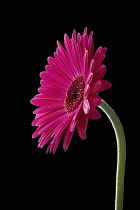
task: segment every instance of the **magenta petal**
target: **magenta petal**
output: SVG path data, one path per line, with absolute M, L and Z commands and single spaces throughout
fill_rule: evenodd
M 94 73 L 95 61 L 93 58 L 90 63 L 89 72 L 90 72 Z
M 37 137 L 41 135 L 37 132 L 44 126 L 40 126 L 33 132 L 32 137 L 32 138 L 36 138 Z
M 64 101 L 62 100 L 58 100 L 46 99 L 46 101 L 44 105 L 45 106 L 40 107 L 34 111 L 34 114 L 38 114 L 42 113 L 49 112 L 51 111 L 52 113 L 55 109 L 56 110 L 63 108 Z M 35 106 L 36 102 L 37 101 L 33 101 L 32 105 L 33 103 Z M 40 104 L 42 104 L 41 100 L 39 103 Z M 40 106 L 40 105 L 36 105 L 39 106 Z M 36 103 L 38 104 L 38 102 Z
M 97 59 L 100 54 L 102 50 L 102 47 L 99 47 L 96 51 L 94 55 L 94 59 Z
M 86 79 L 87 77 L 89 72 L 88 71 L 88 50 L 85 50 L 85 53 L 83 59 L 83 72 L 85 76 Z
M 52 72 L 46 73 L 48 72 L 44 71 L 40 73 L 40 77 L 48 83 L 46 84 L 49 84 L 51 86 L 57 87 L 61 89 L 66 90 L 66 89 L 68 86 L 68 85 L 64 79 L 63 81 L 63 77 L 58 74 L 56 77 L 56 75 L 54 76 Z M 56 82 L 57 79 L 57 84 Z
M 97 80 L 99 81 L 97 81 L 92 84 L 91 82 L 91 87 L 90 92 L 91 94 L 96 93 L 101 86 L 101 81 Z
M 63 91 L 55 87 L 40 87 L 38 90 L 43 96 L 47 98 L 52 98 L 60 100 L 58 99 L 64 99 L 66 94 L 66 91 Z
M 93 36 L 93 31 L 91 31 L 89 37 L 90 38 L 94 37 Z
M 62 139 L 63 133 L 57 138 L 57 140 L 54 145 L 52 151 L 52 152 L 54 155 L 59 144 Z
M 88 37 L 86 33 L 84 33 L 81 38 L 81 47 L 84 54 L 85 50 L 88 50 Z
M 37 114 L 44 113 L 48 111 L 48 108 L 46 107 L 40 107 L 36 109 L 33 111 L 33 114 Z
M 72 39 L 71 41 L 66 33 L 64 36 L 64 42 L 68 56 L 70 64 L 73 68 L 71 68 L 71 70 L 73 73 L 75 77 L 77 75 L 76 70 L 75 68 L 74 68 L 76 64 L 75 64 L 73 55 L 72 50 Z
M 105 58 L 105 54 L 101 54 L 97 60 L 96 59 L 95 66 L 96 70 L 100 65 L 104 59 Z
M 84 140 L 86 137 L 86 132 L 88 124 L 88 119 L 87 115 L 86 115 L 83 113 L 81 113 L 79 119 L 77 123 L 77 129 L 79 137 Z
M 46 124 L 43 124 L 37 128 L 37 133 L 41 135 L 42 134 L 45 132 L 46 132 L 51 129 L 54 131 L 57 125 L 58 125 L 66 118 L 65 114 L 64 114 L 60 116 L 50 122 Z
M 46 153 L 47 155 L 48 153 L 49 151 L 51 154 L 54 144 L 55 143 L 51 141 L 47 148 Z
M 91 82 L 93 77 L 93 73 L 90 73 L 87 78 L 87 83 L 89 86 Z
M 44 117 L 45 115 L 46 117 L 46 113 L 42 113 L 44 114 L 38 114 L 36 115 L 34 120 L 32 122 L 32 126 L 36 126 L 38 121 Z
M 75 115 L 74 113 L 73 118 L 70 125 L 70 131 L 73 132 L 77 123 L 78 119 L 78 115 L 80 111 L 82 105 L 81 103 L 75 112 Z
M 84 98 L 85 100 L 88 96 L 90 90 L 90 86 L 87 84 L 84 90 Z
M 88 41 L 88 45 L 89 59 L 89 63 L 91 61 L 93 57 L 94 47 L 93 38 L 91 37 L 89 37 Z
M 52 109 L 56 107 L 56 108 L 64 106 L 63 105 L 63 100 L 57 100 L 53 99 L 55 100 L 50 100 L 44 97 L 45 98 L 38 98 L 36 97 L 32 99 L 31 98 L 30 103 L 37 106 L 48 106 L 48 110 Z M 49 107 L 49 103 L 51 106 L 52 107 Z
M 45 68 L 47 72 L 48 70 L 48 73 L 54 75 L 52 76 L 58 78 L 59 75 L 60 81 L 61 79 L 63 83 L 67 85 L 71 80 L 70 70 L 69 72 L 67 68 L 67 70 L 66 72 L 64 65 L 63 67 L 61 63 L 61 68 L 59 67 L 55 67 L 50 65 L 46 65 Z
M 90 111 L 90 105 L 88 99 L 84 99 L 83 104 L 83 109 L 85 114 L 88 114 Z
M 64 114 L 64 109 L 59 109 L 55 111 L 52 111 L 54 112 L 43 114 L 45 115 L 39 118 L 41 119 L 36 119 L 35 121 L 37 126 L 41 125 L 41 124 L 45 123 L 45 124 L 50 122 L 50 121 L 54 120 L 60 116 Z
M 86 33 L 87 35 L 87 27 L 85 27 L 83 33 L 84 35 Z
M 101 99 L 99 95 L 97 94 L 92 94 L 91 96 L 90 94 L 89 101 L 91 109 L 92 107 L 96 107 L 100 105 L 101 105 Z
M 88 115 L 89 118 L 95 120 L 101 118 L 101 116 L 99 112 L 98 112 L 96 108 L 93 107 L 92 106 Z
M 67 113 L 64 113 L 63 117 L 64 115 L 64 119 L 58 124 L 54 130 L 53 135 L 51 136 L 55 135 L 53 140 L 55 141 L 60 134 L 61 133 L 62 133 L 69 123 L 70 123 L 73 116 L 73 114 L 67 115 Z
M 52 152 L 54 154 L 59 144 L 61 139 L 62 139 L 62 137 L 64 134 L 64 132 L 69 123 L 70 123 L 72 115 L 65 115 L 65 119 L 61 121 L 62 122 L 58 124 L 58 127 L 57 125 L 52 135 L 53 136 L 54 134 L 54 137 L 51 143 L 52 144 L 53 142 L 53 147 L 52 147 L 49 149 L 51 153 Z
M 71 140 L 74 133 L 74 132 L 75 131 L 71 132 L 70 131 L 69 127 L 68 127 L 64 136 L 63 143 L 63 148 L 65 152 L 68 148 Z
M 81 74 L 81 70 L 79 57 L 78 50 L 76 43 L 74 40 L 71 40 L 72 50 L 73 54 L 72 52 L 73 57 L 72 55 L 74 64 L 73 67 L 74 67 L 77 74 Z
M 110 88 L 112 85 L 109 81 L 105 80 L 101 80 L 101 86 L 98 90 L 98 92 L 100 92 Z
M 76 30 L 74 29 L 72 34 L 72 38 L 76 43 Z
M 52 129 L 48 130 L 50 131 L 47 130 L 47 132 L 43 133 L 39 139 L 38 142 L 38 148 L 43 148 L 51 139 Z
M 94 76 L 94 81 L 101 80 L 105 74 L 106 72 L 106 66 L 105 65 L 101 65 L 97 71 L 96 72 Z
M 108 48 L 104 47 L 103 46 L 102 51 L 101 53 L 104 54 L 106 53 L 107 49 Z
M 30 100 L 30 103 L 37 106 L 43 106 L 47 105 L 47 99 L 41 98 L 43 99 L 38 98 L 34 98 Z
M 54 57 L 49 56 L 47 59 L 47 60 L 49 64 L 50 65 L 56 67 L 58 67 L 56 60 Z M 45 68 L 46 70 L 46 67 Z

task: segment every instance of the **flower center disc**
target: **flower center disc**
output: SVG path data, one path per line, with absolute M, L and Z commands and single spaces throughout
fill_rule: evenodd
M 68 113 L 70 113 L 77 108 L 83 99 L 84 90 L 85 86 L 85 84 L 83 76 L 78 76 L 74 78 L 71 82 L 68 88 L 64 102 L 65 111 Z

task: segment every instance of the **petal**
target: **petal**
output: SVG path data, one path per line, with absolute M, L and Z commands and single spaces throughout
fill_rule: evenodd
M 90 90 L 90 86 L 87 84 L 84 90 L 84 98 L 85 100 L 88 96 Z
M 100 55 L 105 54 L 105 53 L 107 50 L 107 48 L 106 47 L 102 48 L 101 45 L 96 51 L 94 55 L 94 59 L 98 59 Z
M 46 86 L 48 85 L 46 81 L 45 80 L 41 80 L 40 82 L 41 86 L 45 87 Z
M 65 152 L 68 148 L 71 140 L 74 133 L 74 130 L 72 133 L 70 130 L 69 125 L 68 128 L 66 130 L 63 141 L 63 148 Z
M 44 99 L 42 98 L 43 99 L 38 98 L 34 98 L 30 100 L 30 103 L 37 106 L 46 106 L 47 104 L 47 100 L 45 97 Z
M 80 65 L 81 72 L 83 73 L 83 56 L 84 52 L 82 52 L 81 46 L 79 42 L 77 45 L 77 53 L 78 57 L 77 55 L 79 65 Z
M 91 96 L 90 94 L 89 101 L 91 109 L 92 107 L 96 107 L 100 105 L 101 105 L 101 99 L 99 95 L 97 94 L 92 94 Z
M 89 62 L 92 60 L 93 56 L 94 49 L 94 45 L 93 38 L 91 37 L 89 37 L 88 42 L 88 46 L 89 58 Z
M 46 101 L 39 100 L 41 101 L 36 101 L 36 100 L 35 98 L 32 104 L 36 105 L 37 106 L 43 106 L 39 108 L 34 111 L 34 114 L 37 114 L 45 112 L 53 111 L 59 109 L 64 108 L 64 100 L 57 100 L 53 99 L 55 100 L 49 99 L 44 100 Z M 39 113 L 38 111 L 39 109 Z
M 50 110 L 56 107 L 57 108 L 62 107 L 64 102 L 64 100 L 60 100 L 45 98 L 46 97 L 42 98 L 38 98 L 36 97 L 32 99 L 31 98 L 30 103 L 37 106 L 47 106 L 48 108 L 48 110 Z M 49 107 L 50 106 L 52 107 Z
M 32 122 L 32 126 L 36 126 L 37 121 L 39 121 L 42 117 L 46 116 L 46 113 L 42 113 L 44 114 L 38 114 L 36 115 L 34 120 Z
M 90 72 L 94 73 L 95 61 L 96 60 L 92 59 L 90 64 L 89 71 Z
M 66 51 L 62 52 L 62 50 L 59 46 L 58 50 L 59 48 L 59 53 L 54 53 L 56 61 L 58 67 L 60 72 L 62 71 L 64 74 L 70 77 L 73 77 L 74 75 L 71 69 L 72 69 L 72 67 L 69 61 L 68 55 Z
M 71 72 L 67 70 L 67 71 L 63 68 L 65 67 L 61 65 L 60 69 L 59 67 L 55 67 L 50 65 L 46 65 L 45 68 L 47 72 L 48 70 L 49 75 L 51 73 L 52 75 L 56 77 L 61 76 L 62 79 L 63 77 L 63 84 L 64 82 L 67 86 L 67 82 L 68 84 L 71 80 L 71 76 L 69 72 Z
M 88 74 L 89 73 L 88 68 L 88 50 L 85 50 L 84 56 L 83 59 L 83 73 L 85 76 L 86 79 Z
M 88 114 L 90 111 L 90 105 L 88 99 L 84 99 L 83 104 L 83 109 L 85 114 Z
M 51 141 L 47 148 L 46 153 L 47 155 L 49 152 L 52 153 L 53 145 L 54 147 L 54 142 Z
M 57 137 L 60 133 L 64 131 L 64 130 L 71 121 L 73 116 L 73 114 L 70 114 L 64 113 L 65 118 L 64 119 L 64 120 L 59 123 L 56 127 L 54 131 L 52 136 L 55 135 L 54 139 L 52 140 L 54 141 L 56 141 L 54 140 L 58 138 Z
M 66 90 L 68 86 L 68 85 L 65 84 L 63 80 L 63 77 L 61 77 L 57 75 L 57 76 L 56 78 L 53 74 L 49 73 L 46 73 L 48 72 L 44 71 L 40 73 L 40 77 L 48 83 L 46 84 L 50 84 L 48 85 L 53 86 L 59 88 L 63 90 Z
M 83 111 L 80 113 L 80 114 L 77 124 L 77 129 L 79 137 L 84 140 L 85 138 L 86 140 L 86 132 L 88 124 L 88 119 L 87 115 L 85 115 Z
M 61 139 L 62 139 L 62 137 L 64 134 L 64 132 L 66 128 L 70 122 L 72 117 L 72 115 L 69 115 L 65 114 L 65 119 L 57 126 L 52 135 L 54 135 L 54 137 L 51 143 L 52 144 L 53 142 L 53 146 L 50 151 L 51 152 L 54 154 L 59 144 Z
M 59 68 L 59 66 L 57 62 L 57 61 L 58 60 L 53 57 L 49 56 L 47 59 L 49 65 L 54 67 Z M 46 67 L 45 68 L 46 70 Z
M 73 40 L 71 40 L 72 50 L 72 54 L 74 65 L 73 66 L 75 69 L 77 73 L 77 74 L 81 74 L 82 72 L 80 66 L 80 62 L 78 53 L 78 49 L 75 41 Z
M 93 36 L 93 31 L 91 31 L 89 37 L 90 38 L 94 37 Z
M 45 123 L 45 124 L 50 122 L 51 121 L 64 114 L 64 109 L 62 108 L 63 109 L 59 109 L 49 113 L 45 113 L 43 116 L 38 119 L 36 119 L 32 122 L 36 123 L 36 126 L 38 126 L 44 123 Z
M 93 82 L 92 82 L 90 87 L 91 89 L 90 90 L 90 94 L 96 93 L 97 91 L 101 86 L 101 81 L 97 80 L 99 81 Z
M 74 69 L 75 65 L 75 64 L 73 60 L 72 48 L 71 41 L 66 33 L 64 36 L 64 42 L 68 56 L 70 65 L 74 67 L 73 68 L 71 68 L 72 73 L 73 71 L 74 76 L 78 75 L 77 74 L 75 68 Z
M 72 38 L 76 43 L 76 30 L 74 29 L 72 34 Z
M 33 132 L 32 137 L 32 138 L 36 138 L 37 137 L 41 135 L 39 134 L 38 131 L 40 127 L 39 127 Z
M 39 139 L 38 141 L 39 145 L 38 143 L 38 148 L 42 148 L 51 140 L 51 136 L 53 131 L 52 126 L 49 131 L 48 129 L 47 132 L 43 133 Z
M 73 117 L 73 118 L 70 125 L 70 132 L 73 132 L 77 123 L 78 119 L 79 114 L 78 116 L 79 112 L 80 113 L 81 106 L 82 108 L 82 102 L 77 109 L 76 109 L 74 114 Z
M 83 53 L 85 52 L 85 49 L 88 50 L 88 37 L 86 33 L 84 33 L 81 38 L 81 44 L 80 42 Z
M 53 133 L 56 127 L 57 126 L 66 118 L 66 114 L 64 114 L 60 116 L 50 122 L 46 124 L 41 125 L 38 130 L 38 134 L 40 134 L 40 135 L 47 131 L 47 130 L 52 129 L 53 131 Z
M 97 70 L 104 59 L 106 55 L 105 54 L 101 54 L 98 58 L 98 59 L 95 60 L 95 67 Z
M 85 27 L 83 33 L 84 35 L 86 33 L 87 35 L 87 27 Z
M 50 112 L 50 111 L 53 112 L 56 110 L 63 108 L 65 107 L 63 107 L 64 101 L 62 100 L 57 100 L 47 99 L 47 103 L 46 106 L 43 106 L 38 108 L 33 111 L 33 114 L 40 114 Z
M 108 48 L 104 47 L 102 49 L 102 53 L 106 53 L 107 49 Z
M 82 36 L 79 32 L 77 35 L 77 40 L 79 47 L 80 45 Z
M 64 99 L 66 94 L 66 91 L 63 91 L 55 87 L 42 87 L 38 88 L 39 93 L 41 93 L 44 97 L 49 98 L 60 99 Z
M 33 111 L 33 114 L 37 114 L 46 113 L 48 111 L 48 107 L 40 107 L 36 109 Z
M 62 139 L 63 133 L 57 138 L 57 140 L 54 144 L 52 151 L 53 154 L 55 154 L 56 150 L 57 149 L 59 144 Z
M 101 85 L 99 89 L 98 88 L 98 92 L 100 92 L 110 88 L 112 85 L 109 81 L 105 80 L 101 80 Z
M 99 80 L 101 80 L 104 76 L 106 72 L 106 66 L 105 65 L 101 65 L 97 71 L 96 72 L 94 76 L 94 81 Z
M 87 78 L 87 82 L 86 82 L 89 86 L 91 82 L 93 77 L 93 73 L 90 73 Z
M 93 107 L 92 106 L 88 115 L 89 118 L 95 120 L 101 118 L 101 116 L 99 112 L 98 112 L 96 108 Z
M 94 55 L 94 59 L 97 59 L 100 54 L 102 50 L 102 49 L 101 45 L 96 51 Z
M 67 74 L 60 73 L 60 71 L 54 67 L 50 66 L 46 66 L 46 71 L 40 73 L 40 77 L 46 81 L 47 81 L 48 84 L 51 84 L 51 80 L 55 80 L 55 83 L 57 78 L 57 83 L 59 82 L 61 85 L 67 87 L 70 81 L 70 79 L 65 75 Z M 56 85 L 57 87 L 57 84 Z

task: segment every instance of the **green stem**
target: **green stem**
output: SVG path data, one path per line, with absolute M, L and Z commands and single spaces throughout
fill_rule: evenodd
M 117 145 L 117 162 L 116 179 L 116 186 L 115 203 L 115 210 L 123 210 L 123 203 L 124 185 L 125 168 L 126 156 L 126 145 L 124 131 L 121 123 L 118 117 L 112 108 L 103 100 L 102 99 L 102 104 L 98 107 L 102 109 L 110 120 L 114 129 L 116 135 Z

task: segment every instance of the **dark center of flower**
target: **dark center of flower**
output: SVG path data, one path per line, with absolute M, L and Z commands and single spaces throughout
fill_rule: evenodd
M 85 84 L 83 76 L 78 76 L 74 78 L 71 82 L 68 88 L 64 102 L 65 111 L 68 113 L 70 113 L 77 108 L 82 101 L 83 100 L 83 96 L 84 92 Z
M 76 86 L 72 94 L 72 100 L 75 101 L 76 100 L 79 93 L 78 92 L 78 86 Z

